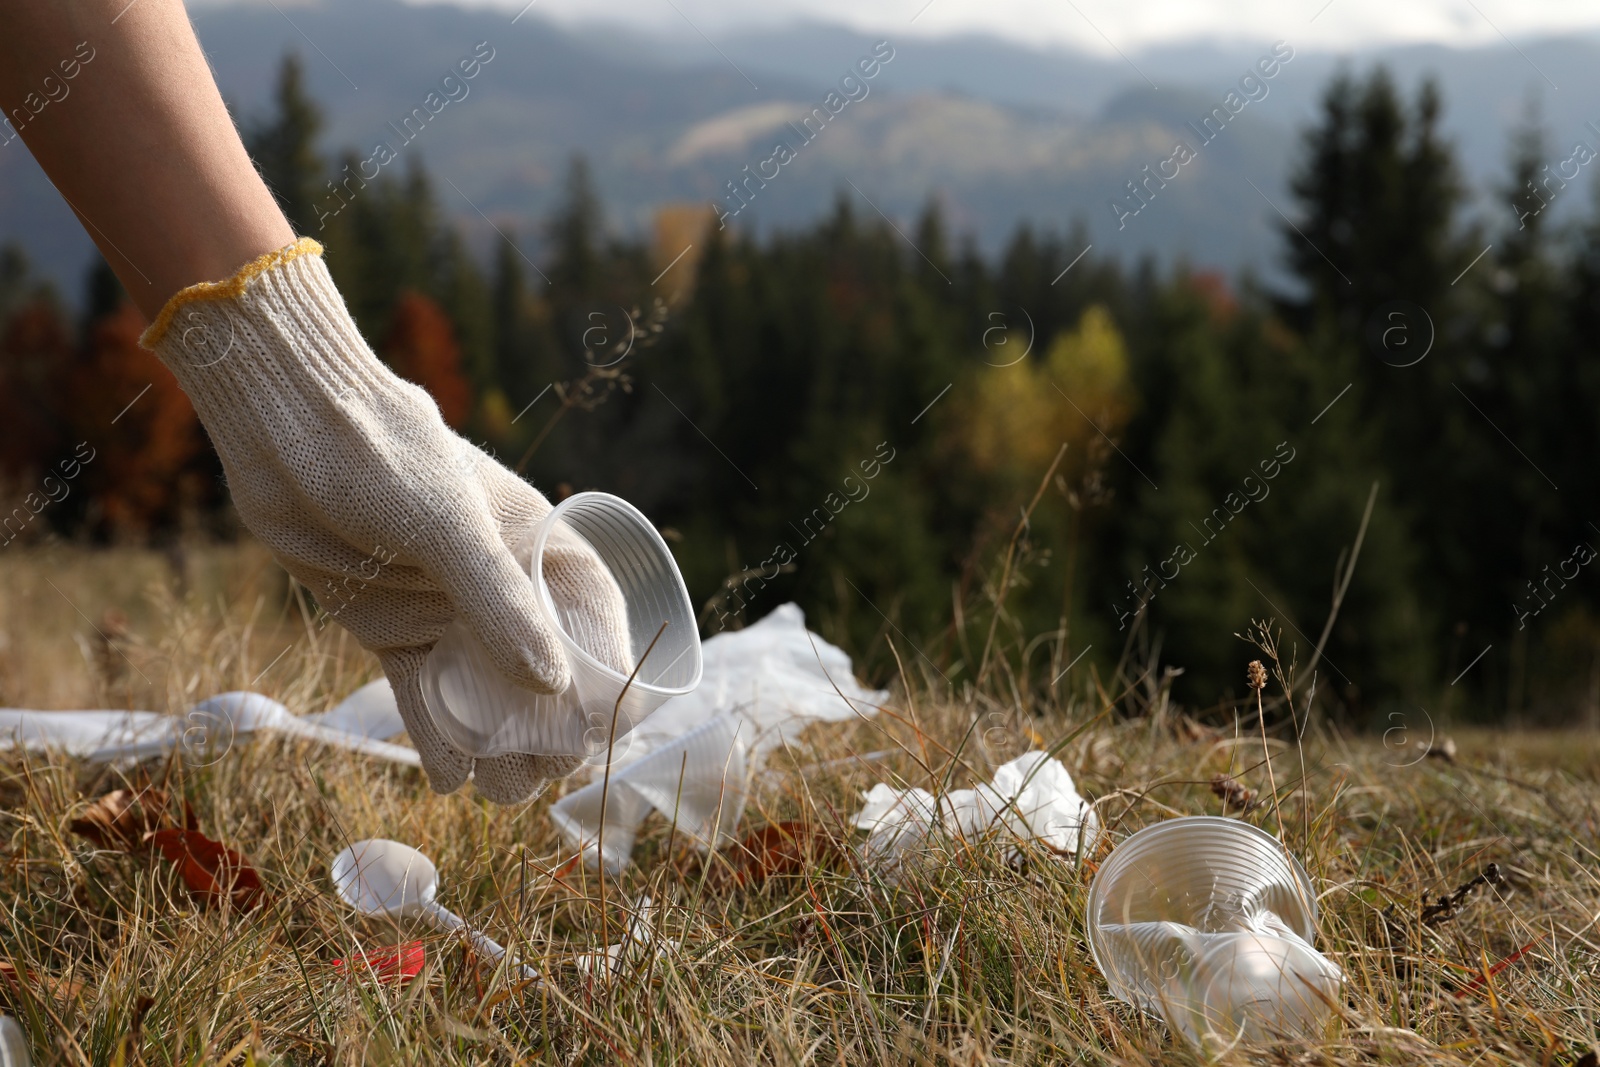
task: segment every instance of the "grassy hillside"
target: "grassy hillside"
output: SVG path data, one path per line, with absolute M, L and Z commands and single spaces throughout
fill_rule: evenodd
M 1116 839 L 1172 815 L 1223 812 L 1210 780 L 1230 772 L 1262 802 L 1242 818 L 1283 836 L 1318 886 L 1322 948 L 1348 975 L 1339 1020 L 1318 1044 L 1231 1050 L 1229 1062 L 1571 1064 L 1600 1038 L 1595 916 L 1600 909 L 1600 740 L 1594 735 L 1455 734 L 1454 761 L 1424 756 L 1422 722 L 1375 739 L 1341 738 L 1313 723 L 1299 743 L 1288 723 L 1268 737 L 1200 728 L 1170 704 L 1163 686 L 1121 677 L 1080 679 L 1058 705 L 1018 707 L 1003 684 L 951 694 L 908 675 L 876 720 L 816 729 L 759 782 L 742 831 L 794 819 L 813 827 L 814 858 L 763 878 L 737 849 L 702 857 L 658 820 L 647 824 L 631 870 L 604 885 L 570 861 L 544 814 L 549 798 L 511 810 L 429 791 L 420 773 L 266 739 L 238 746 L 212 766 L 156 763 L 114 770 L 14 752 L 0 759 L 4 823 L 0 944 L 15 974 L 0 993 L 29 1029 L 37 1063 L 444 1063 L 966 1064 L 1199 1062 L 1160 1025 L 1109 999 L 1082 940 L 1084 891 L 1109 842 L 1080 867 L 1030 845 L 1010 864 L 1011 841 L 945 841 L 894 883 L 857 861 L 847 820 L 872 782 L 965 786 L 1031 746 L 1055 746 Z M 212 692 L 247 684 L 305 711 L 321 710 L 375 672 L 371 659 L 308 613 L 258 548 L 189 557 L 180 589 L 171 560 L 145 553 L 11 552 L 0 557 L 0 683 L 6 703 L 61 707 L 103 702 L 176 710 Z M 445 937 L 353 918 L 331 895 L 326 863 L 349 839 L 390 836 L 422 848 L 441 868 L 444 903 L 535 960 L 551 979 L 541 988 L 518 988 Z M 67 827 L 101 792 L 153 779 L 189 804 L 198 829 L 237 848 L 262 874 L 267 902 L 249 913 L 198 903 L 162 861 L 94 847 Z M 613 940 L 646 896 L 658 903 L 652 922 L 681 948 L 622 967 L 612 983 L 586 976 L 577 960 Z M 426 967 L 404 988 L 347 976 L 330 961 L 416 937 L 425 942 Z M 1493 864 L 1504 879 L 1424 924 L 1422 908 Z M 1243 663 L 1259 653 L 1221 632 Z

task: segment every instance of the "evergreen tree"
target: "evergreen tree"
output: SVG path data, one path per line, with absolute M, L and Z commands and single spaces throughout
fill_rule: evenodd
M 274 96 L 275 112 L 271 118 L 252 125 L 246 132 L 245 143 L 258 168 L 296 233 L 315 235 L 321 230 L 317 208 L 324 199 L 324 164 L 316 152 L 315 143 L 323 125 L 322 112 L 305 90 L 303 65 L 298 55 L 291 52 L 283 57 Z
M 603 211 L 587 161 L 581 156 L 575 156 L 570 163 L 565 183 L 564 200 L 547 225 L 552 256 L 548 275 L 551 283 L 553 300 L 558 304 L 576 305 L 584 302 L 602 287 L 604 276 L 603 254 L 604 226 Z
M 1302 292 L 1279 303 L 1325 371 L 1323 380 L 1335 393 L 1349 383 L 1352 393 L 1339 403 L 1376 431 L 1373 446 L 1387 461 L 1382 469 L 1386 521 L 1397 523 L 1400 540 L 1435 545 L 1430 553 L 1388 553 L 1387 561 L 1399 570 L 1382 573 L 1383 560 L 1364 551 L 1360 565 L 1377 590 L 1392 590 L 1392 604 L 1370 606 L 1371 618 L 1404 616 L 1411 595 L 1427 609 L 1414 620 L 1422 636 L 1411 643 L 1418 649 L 1438 648 L 1443 628 L 1461 618 L 1482 561 L 1472 533 L 1481 528 L 1479 470 L 1461 459 L 1479 445 L 1468 419 L 1477 419 L 1458 391 L 1459 355 L 1472 342 L 1474 317 L 1468 289 L 1451 285 L 1472 260 L 1476 235 L 1460 233 L 1455 218 L 1464 194 L 1451 151 L 1438 134 L 1442 103 L 1432 82 L 1423 83 L 1411 108 L 1404 106 L 1387 72 L 1379 66 L 1363 84 L 1341 71 L 1324 93 L 1321 122 L 1309 129 L 1291 187 L 1299 207 L 1297 223 L 1281 227 L 1288 259 Z M 1376 678 L 1360 679 L 1367 693 L 1393 691 L 1398 672 L 1382 669 Z M 1418 659 L 1407 681 L 1413 687 L 1425 681 Z
M 1304 132 L 1302 161 L 1291 178 L 1291 190 L 1301 209 L 1297 222 L 1280 226 L 1290 268 L 1301 282 L 1303 292 L 1285 302 L 1295 324 L 1307 331 L 1325 322 L 1350 337 L 1357 334 L 1374 308 L 1399 298 L 1442 312 L 1441 298 L 1455 274 L 1466 262 L 1452 227 L 1463 193 L 1450 150 L 1437 131 L 1443 104 L 1433 82 L 1424 82 L 1408 115 L 1386 70 L 1380 66 L 1360 85 L 1346 71 L 1337 74 L 1323 95 L 1322 122 Z

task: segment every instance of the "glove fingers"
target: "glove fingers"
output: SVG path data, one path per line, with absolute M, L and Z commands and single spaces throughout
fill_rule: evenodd
M 565 528 L 558 526 L 546 543 L 543 572 L 548 587 L 571 636 L 608 666 L 625 674 L 633 669 L 626 607 L 619 587 L 596 553 L 585 541 Z M 531 566 L 531 539 L 525 535 L 551 511 L 551 504 L 544 496 L 503 466 L 484 457 L 478 468 L 478 475 L 504 539 L 512 545 L 515 558 L 526 574 Z
M 478 503 L 457 516 L 444 539 L 421 557 L 503 675 L 517 685 L 542 693 L 562 692 L 571 678 L 557 634 L 537 607 L 532 583 L 513 557 L 509 546 L 520 540 L 527 527 L 550 506 L 543 497 L 472 445 L 458 438 L 456 452 L 462 490 Z
M 426 654 L 426 649 L 408 648 L 381 653 L 379 659 L 394 692 L 398 709 L 413 744 L 417 750 L 431 787 L 436 793 L 447 794 L 460 788 L 473 769 L 471 758 L 450 744 L 436 728 L 426 708 L 420 688 L 419 671 Z
M 543 575 L 571 636 L 599 660 L 623 674 L 631 673 L 634 665 L 626 603 L 616 580 L 591 547 L 570 531 L 558 528 L 546 542 L 543 563 Z
M 560 693 L 571 682 L 567 662 L 555 631 L 537 607 L 533 585 L 486 518 L 480 523 L 471 524 L 477 529 L 458 530 L 449 550 L 436 557 L 434 573 L 444 590 L 500 671 L 515 684 L 542 693 Z
M 503 539 L 510 546 L 515 547 L 529 530 L 549 513 L 551 505 L 546 497 L 516 474 L 464 441 L 463 447 L 470 448 L 475 455 L 465 457 L 463 463 L 475 463 L 477 475 Z
M 503 805 L 515 804 L 537 797 L 553 780 L 566 777 L 583 765 L 583 760 L 576 756 L 542 755 L 515 753 L 477 760 L 473 775 L 474 788 L 492 802 Z

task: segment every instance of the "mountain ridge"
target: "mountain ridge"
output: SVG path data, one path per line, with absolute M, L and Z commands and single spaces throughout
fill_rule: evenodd
M 560 177 L 574 152 L 588 157 L 614 227 L 643 233 L 657 204 L 686 201 L 716 202 L 774 149 L 775 132 L 813 108 L 883 36 L 822 24 L 733 33 L 699 46 L 568 24 L 481 8 L 345 0 L 339 4 L 289 8 L 236 4 L 197 10 L 194 23 L 231 107 L 246 122 L 263 115 L 284 50 L 302 54 L 309 87 L 329 119 L 320 148 L 330 161 L 348 148 L 365 157 L 458 60 L 483 40 L 495 53 L 471 87 L 398 154 L 420 158 L 434 176 L 443 209 L 482 245 L 495 237 L 484 215 L 537 249 L 537 223 L 559 198 Z M 931 198 L 942 203 L 953 226 L 991 253 L 1023 222 L 1063 232 L 1079 221 L 1098 254 L 1273 272 L 1296 130 L 1315 118 L 1318 95 L 1344 59 L 1301 50 L 1229 129 L 1135 218 L 1121 218 L 1114 204 L 1144 169 L 1170 157 L 1184 126 L 1218 103 L 1271 42 L 1202 43 L 1109 59 L 970 36 L 897 41 L 864 100 L 850 105 L 735 222 L 755 232 L 805 225 L 846 194 L 867 216 L 881 211 L 903 229 Z M 1373 51 L 1358 67 L 1388 55 L 1409 98 L 1422 72 L 1437 71 L 1446 92 L 1446 132 L 1459 142 L 1465 176 L 1485 195 L 1502 169 L 1507 133 L 1525 111 L 1529 83 L 1548 75 L 1569 92 L 1544 94 L 1553 146 L 1576 136 L 1600 78 L 1600 42 L 1582 38 L 1469 50 L 1424 46 Z M 93 250 L 70 212 L 16 143 L 0 149 L 0 240 L 16 239 L 71 298 Z M 1480 210 L 1500 206 L 1480 194 Z

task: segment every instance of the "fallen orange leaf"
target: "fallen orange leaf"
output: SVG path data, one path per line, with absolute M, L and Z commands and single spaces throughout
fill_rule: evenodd
M 168 861 L 178 866 L 181 875 L 191 892 L 208 902 L 215 903 L 226 897 L 240 910 L 248 911 L 260 904 L 265 893 L 258 872 L 238 853 L 194 830 L 162 829 L 149 834 L 146 839 L 157 848 Z
M 836 843 L 818 824 L 799 820 L 774 823 L 753 833 L 728 850 L 732 876 L 737 885 L 759 884 L 775 876 L 797 873 L 809 863 L 834 860 L 839 852 Z
M 142 845 L 147 835 L 173 824 L 168 793 L 156 787 L 141 790 L 119 789 L 97 798 L 83 814 L 69 823 L 72 832 L 91 841 L 101 848 L 134 851 Z
M 36 993 L 41 989 L 62 1000 L 72 1000 L 82 992 L 83 983 L 33 971 L 21 971 L 9 962 L 0 962 L 0 977 L 12 988 L 20 992 L 24 988 L 29 988 Z

